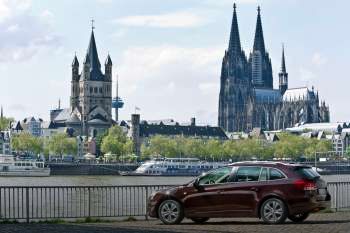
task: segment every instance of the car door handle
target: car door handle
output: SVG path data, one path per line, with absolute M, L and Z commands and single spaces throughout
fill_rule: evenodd
M 251 191 L 253 191 L 257 192 L 259 189 L 255 187 L 250 188 Z

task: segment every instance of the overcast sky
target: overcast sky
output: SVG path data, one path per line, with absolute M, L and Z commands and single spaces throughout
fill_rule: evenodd
M 59 97 L 63 107 L 69 107 L 71 64 L 75 51 L 81 64 L 87 48 L 91 31 L 91 17 L 95 20 L 95 35 L 100 61 L 104 62 L 109 51 L 113 62 L 114 77 L 119 74 L 120 86 L 119 92 L 125 103 L 125 107 L 120 111 L 121 119 L 129 119 L 136 105 L 140 108 L 141 118 L 150 120 L 172 118 L 180 122 L 185 122 L 195 115 L 199 123 L 217 124 L 217 111 L 220 73 L 222 58 L 227 47 L 231 23 L 233 1 L 229 0 L 64 0 L 58 1 L 44 0 L 0 0 L 0 102 L 6 115 L 21 119 L 27 116 L 36 116 L 49 120 L 49 110 L 58 106 Z M 248 55 L 252 47 L 256 20 L 257 6 L 261 6 L 262 20 L 266 47 L 270 54 L 273 65 L 275 88 L 278 87 L 278 73 L 280 68 L 281 44 L 285 43 L 286 61 L 290 87 L 313 86 L 320 92 L 320 96 L 330 105 L 331 121 L 350 121 L 350 111 L 348 102 L 350 98 L 349 85 L 350 76 L 349 17 L 350 2 L 343 0 L 324 1 L 316 0 L 240 0 L 236 0 L 242 47 Z

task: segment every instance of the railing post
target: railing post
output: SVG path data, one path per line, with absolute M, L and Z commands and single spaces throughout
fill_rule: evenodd
M 29 223 L 29 218 L 30 220 L 29 215 L 29 187 L 26 187 L 26 223 Z
M 91 217 L 91 198 L 90 187 L 88 187 L 88 217 Z
M 146 212 L 145 215 L 145 219 L 148 220 L 148 216 L 147 212 L 148 206 L 148 186 L 145 186 L 146 190 L 146 210 L 145 208 Z

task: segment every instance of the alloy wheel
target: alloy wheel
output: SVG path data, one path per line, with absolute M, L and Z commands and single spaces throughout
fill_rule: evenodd
M 160 205 L 159 210 L 160 219 L 166 224 L 175 224 L 180 222 L 183 218 L 183 216 L 180 204 L 177 202 L 173 200 L 166 200 Z
M 286 217 L 285 211 L 285 207 L 282 201 L 281 201 L 277 199 L 268 199 L 263 205 L 262 212 L 262 216 L 265 222 L 270 223 L 280 223 L 284 221 Z

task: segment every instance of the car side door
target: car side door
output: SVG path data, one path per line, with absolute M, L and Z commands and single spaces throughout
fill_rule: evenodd
M 193 216 L 198 217 L 213 217 L 220 216 L 227 209 L 226 204 L 227 200 L 221 194 L 225 188 L 225 184 L 230 176 L 232 171 L 232 167 L 222 167 L 209 172 L 203 176 L 198 179 L 199 188 L 192 187 L 189 193 L 185 196 L 183 200 L 185 212 L 185 216 L 189 217 Z
M 254 216 L 255 204 L 256 206 L 258 193 L 262 187 L 261 183 L 259 180 L 262 170 L 260 166 L 243 166 L 237 167 L 231 181 L 223 185 L 228 187 L 227 188 L 223 188 L 221 194 L 222 198 L 226 200 L 226 208 L 223 217 L 245 217 Z

